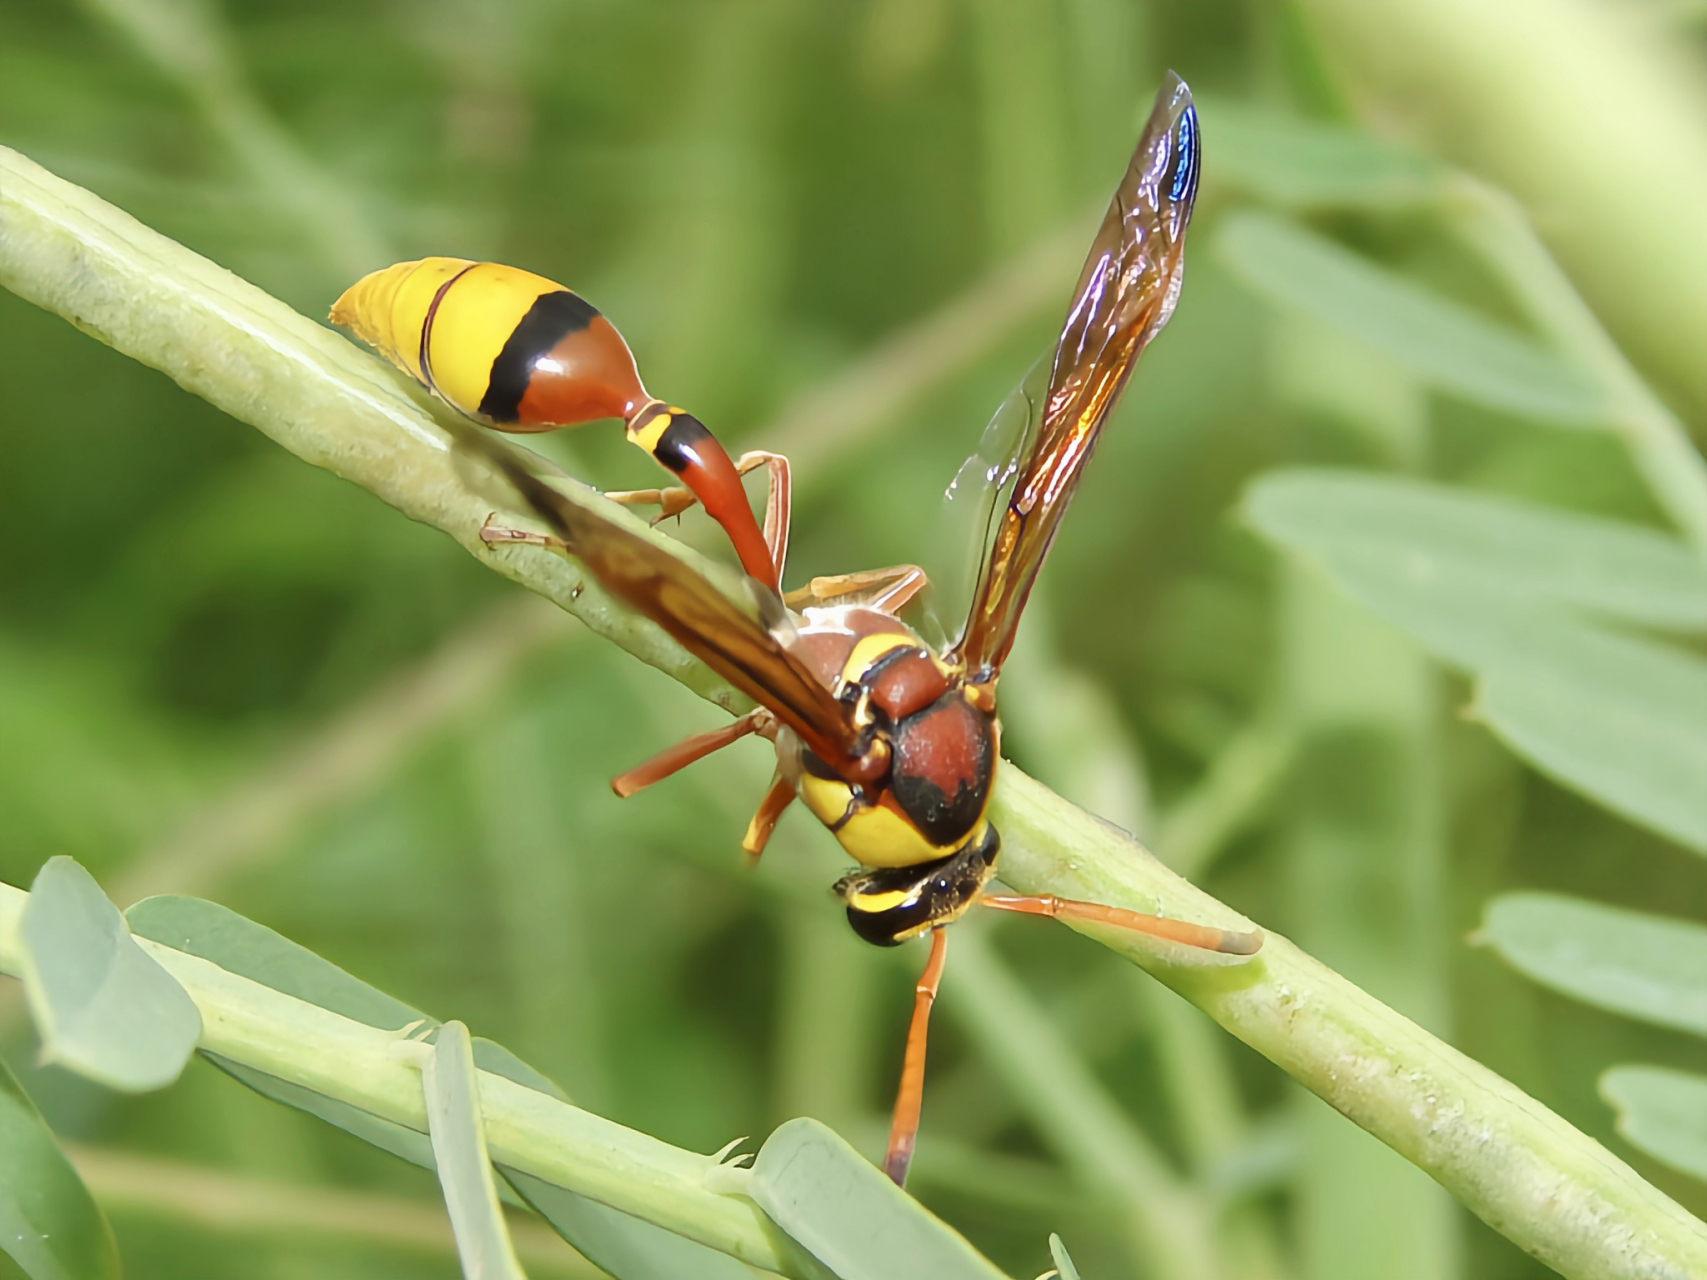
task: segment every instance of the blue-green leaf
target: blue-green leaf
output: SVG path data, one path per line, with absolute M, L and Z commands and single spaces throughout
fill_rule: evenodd
M 130 907 L 125 916 L 135 934 L 207 960 L 228 971 L 369 1026 L 393 1031 L 427 1016 L 362 981 L 304 947 L 223 906 L 197 898 L 167 895 L 144 899 Z
M 202 1029 L 199 1011 L 181 985 L 137 945 L 122 917 L 89 874 L 71 858 L 53 857 L 38 873 L 20 921 L 24 984 L 29 1006 L 41 1037 L 44 1058 L 109 1087 L 134 1093 L 161 1088 L 175 1081 L 194 1050 Z
M 289 939 L 218 904 L 188 897 L 160 896 L 134 904 L 126 915 L 138 934 L 202 957 L 272 988 L 381 1029 L 394 1030 L 418 1021 L 430 1030 L 439 1024 L 428 1015 L 378 990 Z M 505 1180 L 498 1193 L 505 1202 L 530 1204 L 568 1242 L 618 1280 L 749 1280 L 758 1273 L 725 1254 L 541 1180 L 510 1169 L 499 1169 Z M 311 1114 L 428 1171 L 437 1168 L 428 1135 L 292 1083 L 210 1054 L 215 1065 L 264 1096 Z M 476 1066 L 563 1101 L 568 1098 L 556 1084 L 497 1043 L 476 1036 L 472 1048 Z
M 1049 1245 L 1053 1261 L 1060 1280 L 1080 1280 L 1079 1274 L 1060 1236 L 1052 1233 L 1049 1238 Z
M 588 1259 L 617 1280 L 760 1280 L 769 1275 L 717 1250 L 533 1176 L 500 1166 L 500 1172 L 527 1204 Z
M 492 1166 L 487 1152 L 472 1044 L 466 1027 L 456 1020 L 443 1024 L 422 1067 L 423 1090 L 434 1157 L 465 1278 L 472 1280 L 525 1280 L 500 1207 Z
M 1240 213 L 1225 219 L 1215 243 L 1217 255 L 1249 288 L 1278 306 L 1294 309 L 1369 344 L 1435 388 L 1493 408 L 1560 424 L 1583 426 L 1606 425 L 1610 415 L 1608 394 L 1591 376 L 1535 342 L 1283 219 L 1255 213 Z
M 1314 555 L 1317 565 L 1349 595 L 1411 636 L 1437 656 L 1480 678 L 1474 713 L 1516 752 L 1548 775 L 1630 819 L 1706 854 L 1707 850 L 1707 662 L 1682 650 L 1601 627 L 1539 597 L 1474 574 L 1443 572 L 1428 557 L 1398 558 L 1380 548 L 1355 546 L 1348 539 Z
M 1650 1066 L 1622 1065 L 1603 1073 L 1599 1086 L 1602 1097 L 1617 1110 L 1617 1131 L 1633 1145 L 1658 1161 L 1707 1181 L 1707 1076 Z
M 843 1280 L 1000 1280 L 1001 1274 L 960 1235 L 931 1214 L 827 1127 L 811 1119 L 794 1119 L 779 1127 L 761 1147 L 746 1184 L 747 1193 L 785 1232 Z
M 1548 635 L 1551 642 L 1526 664 L 1501 667 L 1483 674 L 1473 712 L 1518 753 L 1543 772 L 1611 809 L 1698 852 L 1707 855 L 1707 661 L 1648 642 L 1564 626 Z
M 33 1280 L 117 1280 L 120 1270 L 117 1250 L 108 1224 L 38 1112 L 4 1063 L 0 1060 L 0 1248 Z
M 1707 565 L 1684 544 L 1655 530 L 1421 482 L 1360 472 L 1302 468 L 1270 473 L 1249 486 L 1243 504 L 1244 516 L 1265 536 L 1299 554 L 1323 560 L 1330 570 L 1343 559 L 1365 575 L 1385 576 L 1393 581 L 1479 588 L 1502 594 L 1509 605 L 1518 602 L 1577 607 L 1639 624 L 1680 629 L 1707 629 Z
M 1539 983 L 1603 1009 L 1707 1037 L 1707 926 L 1552 894 L 1528 892 L 1502 895 L 1489 904 L 1477 940 L 1493 947 L 1510 965 Z

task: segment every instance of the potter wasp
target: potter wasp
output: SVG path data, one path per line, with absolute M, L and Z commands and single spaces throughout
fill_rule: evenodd
M 1168 321 L 1179 295 L 1185 237 L 1199 180 L 1199 127 L 1187 86 L 1170 74 L 1089 251 L 1050 365 L 1048 385 L 1014 460 L 1012 487 L 984 554 L 959 640 L 938 653 L 896 615 L 926 584 L 919 568 L 904 566 L 817 579 L 786 596 L 779 593 L 789 502 L 787 465 L 758 454 L 771 473 L 771 496 L 762 533 L 737 485 L 739 470 L 695 420 L 644 395 L 626 346 L 599 314 L 566 290 L 510 269 L 440 258 L 394 267 L 358 283 L 333 315 L 470 416 L 514 432 L 614 415 L 626 420 L 630 437 L 682 477 L 688 488 L 618 496 L 678 510 L 698 498 L 729 531 L 748 575 L 729 591 L 680 558 L 540 478 L 515 452 L 470 429 L 457 430 L 466 447 L 500 472 L 549 535 L 489 525 L 487 542 L 544 542 L 579 559 L 610 595 L 650 619 L 757 705 L 722 729 L 691 738 L 613 782 L 626 796 L 751 733 L 774 742 L 778 766 L 742 843 L 756 857 L 786 806 L 799 797 L 861 867 L 834 885 L 857 935 L 880 946 L 929 934 L 932 948 L 916 997 L 885 1167 L 903 1182 L 919 1121 L 928 1015 L 945 962 L 945 927 L 976 906 L 1101 922 L 1224 954 L 1252 954 L 1262 935 L 1229 931 L 1088 902 L 992 893 L 1001 841 L 986 813 L 999 760 L 996 688 L 1029 594 L 1087 461 L 1141 351 Z M 670 438 L 691 440 L 693 461 L 682 466 Z

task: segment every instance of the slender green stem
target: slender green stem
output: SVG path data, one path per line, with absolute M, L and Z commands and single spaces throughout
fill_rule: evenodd
M 741 701 L 653 627 L 615 608 L 571 563 L 528 547 L 492 553 L 477 538 L 491 505 L 464 482 L 424 399 L 342 339 L 13 152 L 0 149 L 0 283 L 156 368 L 315 463 L 363 485 L 414 518 L 441 528 L 499 571 L 563 605 L 598 631 L 696 691 L 734 710 Z M 1434 1176 L 1493 1226 L 1567 1276 L 1707 1275 L 1707 1229 L 1601 1147 L 1509 1084 L 1386 1007 L 1274 934 L 1255 958 L 1233 962 L 1186 954 L 1136 935 L 1087 926 L 1082 930 L 1144 966 L 1324 1099 Z M 745 1207 L 702 1190 L 703 1161 L 501 1080 L 493 1080 L 490 1139 L 496 1157 L 525 1168 L 752 1258 L 778 1259 Z M 1250 924 L 1162 866 L 1134 841 L 1058 798 L 1012 767 L 1003 766 L 991 814 L 1004 835 L 1002 877 L 1020 891 L 1089 899 L 1234 928 Z M 234 990 L 230 974 L 181 958 L 173 969 L 204 993 L 210 1036 L 261 1067 L 419 1126 L 419 1084 L 369 1031 L 266 990 Z M 637 1205 L 634 1178 L 650 1189 Z M 680 545 L 653 533 L 665 551 Z
M 1707 558 L 1707 460 L 1696 450 L 1682 422 L 1657 397 L 1627 359 L 1535 233 L 1520 207 L 1506 194 L 1465 176 L 1455 181 L 1448 215 L 1456 231 L 1502 279 L 1532 321 L 1602 381 L 1611 397 L 1613 424 L 1660 507 L 1671 517 L 1701 555 Z
M 774 1229 L 751 1201 L 707 1190 L 704 1175 L 716 1164 L 710 1157 L 684 1151 L 493 1074 L 480 1071 L 478 1085 L 488 1147 L 494 1161 L 580 1193 L 760 1267 L 786 1275 L 804 1275 L 778 1243 Z M 427 1121 L 420 1070 L 408 1062 L 398 1035 L 359 1023 L 232 973 L 204 959 L 138 937 L 137 942 L 185 987 L 203 1017 L 202 1049 L 424 1133 Z M 17 926 L 29 893 L 0 883 L 0 971 L 17 977 L 21 968 Z

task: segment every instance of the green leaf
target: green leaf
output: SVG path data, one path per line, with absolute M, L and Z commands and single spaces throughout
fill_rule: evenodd
M 92 877 L 73 860 L 63 856 L 50 859 L 37 874 L 20 922 L 24 983 L 29 1006 L 42 1040 L 43 1058 L 117 1090 L 141 1093 L 173 1083 L 194 1051 L 202 1029 L 198 1009 L 180 984 L 136 944 L 117 908 L 110 903 Z
M 120 1272 L 118 1253 L 109 1225 L 41 1117 L 4 1062 L 0 1060 L 0 1247 L 33 1280 L 116 1280 Z
M 1397 209 L 1414 206 L 1438 198 L 1442 190 L 1440 166 L 1428 159 L 1390 146 L 1364 134 L 1248 106 L 1233 100 L 1199 99 L 1199 112 L 1212 142 L 1205 154 L 1205 169 L 1212 180 L 1226 180 L 1267 201 L 1296 209 L 1317 208 Z
M 1060 1280 L 1080 1280 L 1079 1274 L 1060 1236 L 1053 1233 L 1048 1237 L 1051 1256 Z
M 198 956 L 275 989 L 383 1030 L 394 1030 L 418 1021 L 436 1029 L 438 1021 L 371 986 L 291 940 L 218 904 L 188 897 L 160 896 L 135 903 L 126 914 L 137 934 Z M 525 1203 L 539 1212 L 566 1241 L 619 1280 L 749 1280 L 759 1273 L 725 1254 L 532 1176 L 500 1167 L 505 1183 L 497 1189 L 505 1203 Z M 213 1064 L 262 1095 L 315 1116 L 379 1148 L 427 1170 L 437 1170 L 428 1135 L 292 1083 L 211 1054 Z M 563 1101 L 568 1097 L 558 1085 L 497 1043 L 476 1036 L 472 1046 L 476 1066 Z
M 1643 641 L 1577 628 L 1560 628 L 1549 637 L 1556 641 L 1524 667 L 1502 667 L 1484 675 L 1475 701 L 1474 713 L 1518 753 L 1544 773 L 1626 817 L 1703 854 L 1707 854 L 1707 661 Z
M 1653 1066 L 1623 1065 L 1604 1072 L 1598 1085 L 1603 1098 L 1617 1110 L 1617 1131 L 1630 1143 L 1658 1161 L 1707 1181 L 1707 1077 Z
M 526 1280 L 513 1248 L 499 1202 L 491 1163 L 487 1152 L 472 1043 L 465 1025 L 455 1020 L 441 1026 L 430 1054 L 422 1064 L 422 1080 L 433 1152 L 464 1275 L 479 1280 Z
M 1476 939 L 1493 947 L 1511 966 L 1543 985 L 1603 1009 L 1707 1037 L 1707 926 L 1546 893 L 1511 893 L 1492 900 Z
M 381 1149 L 429 1171 L 435 1168 L 430 1140 L 427 1134 L 373 1114 L 290 1081 L 286 1081 L 216 1054 L 206 1053 L 208 1060 L 238 1081 L 265 1097 L 311 1114 Z
M 1488 577 L 1440 572 L 1427 557 L 1409 559 L 1344 538 L 1315 556 L 1319 565 L 1344 591 L 1449 663 L 1465 668 L 1481 678 L 1474 713 L 1518 754 L 1561 783 L 1689 848 L 1707 853 L 1707 683 L 1707 662 L 1680 650 L 1606 629 Z M 1305 540 L 1266 506 L 1260 517 L 1277 527 L 1277 538 Z
M 1379 350 L 1435 388 L 1493 408 L 1556 423 L 1581 426 L 1605 425 L 1609 416 L 1608 395 L 1592 377 L 1532 341 L 1296 225 L 1268 215 L 1242 212 L 1225 219 L 1214 246 L 1219 259 L 1247 286 L 1276 305 L 1300 311 Z
M 803 1117 L 786 1122 L 762 1145 L 746 1183 L 747 1194 L 788 1234 L 843 1280 L 997 1280 L 1002 1275 L 963 1238 L 925 1209 L 827 1127 Z
M 1707 630 L 1707 564 L 1681 543 L 1654 530 L 1425 483 L 1358 472 L 1303 468 L 1267 474 L 1248 488 L 1242 505 L 1246 519 L 1269 539 L 1299 553 L 1333 562 L 1345 557 L 1365 572 L 1401 581 L 1421 581 L 1483 588 L 1504 594 L 1510 600 L 1579 607 L 1643 625 Z
M 216 903 L 189 897 L 166 895 L 137 901 L 125 914 L 136 934 L 216 964 L 221 968 L 369 1026 L 393 1031 L 416 1021 L 436 1022 L 417 1010 L 381 992 L 295 942 Z
M 769 1275 L 717 1250 L 533 1176 L 500 1166 L 500 1172 L 527 1204 L 588 1259 L 617 1280 L 756 1280 Z

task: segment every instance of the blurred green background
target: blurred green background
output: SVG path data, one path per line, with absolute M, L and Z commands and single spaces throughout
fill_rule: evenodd
M 316 317 L 361 272 L 432 252 L 514 262 L 582 290 L 626 333 L 652 390 L 692 409 L 734 447 L 784 447 L 800 461 L 791 577 L 914 559 L 951 577 L 940 495 L 994 408 L 1051 340 L 1096 210 L 1117 178 L 1163 68 L 1178 69 L 1201 98 L 1205 180 L 1178 317 L 1145 359 L 1055 550 L 1003 689 L 1007 752 L 1054 787 L 1152 840 L 1161 856 L 1558 1110 L 1700 1214 L 1707 1190 L 1622 1145 L 1594 1080 L 1623 1060 L 1700 1067 L 1699 1043 L 1550 996 L 1465 942 L 1492 893 L 1537 887 L 1698 919 L 1707 914 L 1707 865 L 1531 772 L 1459 711 L 1469 687 L 1258 540 L 1236 516 L 1243 485 L 1269 468 L 1306 462 L 1391 470 L 1663 528 L 1666 522 L 1619 444 L 1428 393 L 1373 354 L 1248 292 L 1213 249 L 1219 221 L 1241 206 L 1289 203 L 1263 130 L 1299 118 L 1384 137 L 1515 190 L 1631 357 L 1688 419 L 1707 404 L 1700 190 L 1707 176 L 1707 9 L 1686 4 L 1460 6 L 1027 0 L 273 1 L 0 0 L 0 139 Z M 72 853 L 123 903 L 153 891 L 213 896 L 418 1006 L 504 1042 L 601 1114 L 701 1151 L 807 1113 L 880 1151 L 918 956 L 862 947 L 825 890 L 843 863 L 830 837 L 795 810 L 755 873 L 737 843 L 771 763 L 749 742 L 623 804 L 605 779 L 721 714 L 483 571 L 457 548 L 46 314 L 0 294 L 0 879 L 24 885 L 48 856 Z M 1059 927 L 1000 920 L 966 926 L 977 958 L 947 970 L 913 1190 L 1015 1276 L 1047 1268 L 1046 1233 L 1060 1231 L 1085 1277 L 1151 1274 L 1132 1204 L 1163 1192 L 1214 1221 L 1229 1276 L 1506 1278 L 1546 1274 L 1409 1167 L 1127 965 Z M 132 1277 L 454 1276 L 431 1179 L 195 1064 L 172 1091 L 126 1100 L 29 1064 L 29 1032 L 9 990 L 4 1047 L 112 1213 Z M 1292 201 L 1321 230 L 1434 290 L 1516 321 L 1436 218 L 1398 197 Z M 540 446 L 605 488 L 658 482 L 611 427 Z M 536 1275 L 586 1273 L 551 1241 L 527 1255 Z

